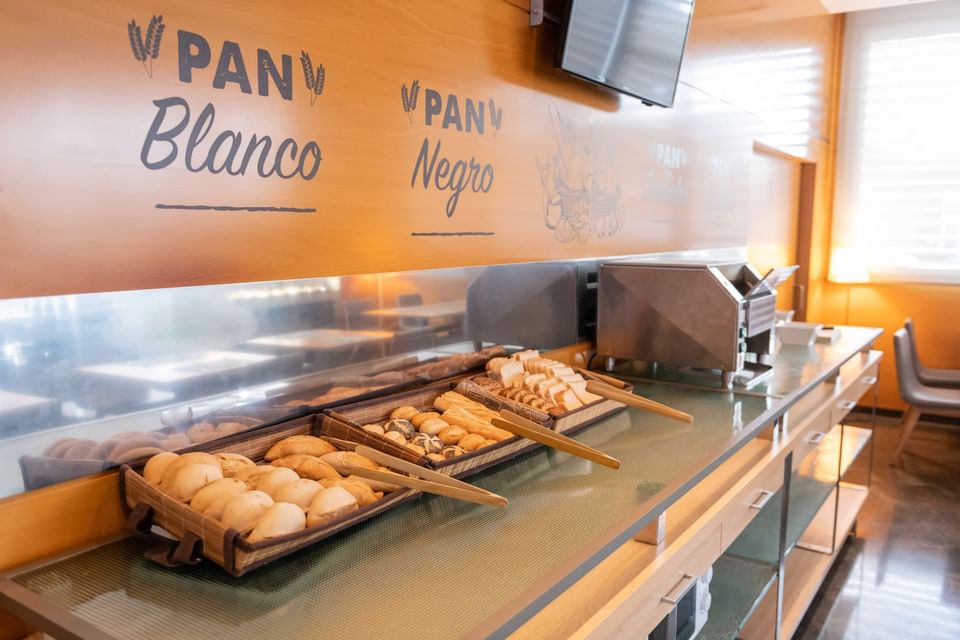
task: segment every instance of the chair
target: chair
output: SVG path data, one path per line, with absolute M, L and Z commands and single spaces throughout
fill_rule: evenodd
M 922 384 L 935 387 L 943 387 L 960 388 L 960 370 L 930 368 L 926 367 L 921 363 L 916 345 L 915 331 L 912 319 L 908 318 L 905 322 L 905 327 L 909 340 L 909 346 L 914 369 L 917 377 Z
M 900 329 L 894 335 L 894 347 L 898 384 L 901 397 L 909 405 L 901 423 L 901 436 L 893 459 L 897 461 L 922 414 L 928 414 L 960 418 L 960 389 L 951 389 L 924 385 L 917 376 L 914 366 L 907 329 Z
M 417 293 L 411 294 L 402 294 L 397 296 L 397 307 L 404 307 L 419 306 L 423 304 L 423 300 L 421 294 Z M 430 322 L 424 318 L 400 318 L 399 325 L 401 329 L 426 327 Z
M 372 330 L 379 329 L 380 327 L 378 318 L 372 316 L 366 315 L 366 312 L 373 310 L 377 307 L 376 302 L 371 298 L 358 298 L 356 299 L 348 299 L 343 303 L 344 311 L 344 319 L 346 329 L 355 331 L 360 330 Z

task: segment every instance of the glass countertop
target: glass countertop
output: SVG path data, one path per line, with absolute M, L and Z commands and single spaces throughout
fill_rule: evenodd
M 12 576 L 2 595 L 32 609 L 41 619 L 80 620 L 78 628 L 93 629 L 116 638 L 274 637 L 397 638 L 449 638 L 480 634 L 503 638 L 612 552 L 773 420 L 787 404 L 781 399 L 689 388 L 665 384 L 637 384 L 637 393 L 695 415 L 695 423 L 687 424 L 631 409 L 607 418 L 575 437 L 622 460 L 617 472 L 555 451 L 540 449 L 471 478 L 471 482 L 507 497 L 510 504 L 502 510 L 425 495 L 319 544 L 237 579 L 210 563 L 170 571 L 144 560 L 142 543 L 127 538 Z M 842 347 L 846 355 L 821 359 L 795 377 L 810 386 L 871 341 Z M 782 366 L 792 368 L 800 363 L 785 359 Z M 842 342 L 826 350 L 840 350 Z

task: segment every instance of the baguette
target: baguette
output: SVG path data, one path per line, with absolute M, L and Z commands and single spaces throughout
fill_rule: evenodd
M 445 411 L 452 406 L 457 406 L 467 411 L 480 419 L 488 422 L 499 415 L 480 403 L 470 399 L 463 395 L 457 392 L 450 391 L 444 393 L 434 401 L 435 406 Z
M 493 426 L 483 420 L 479 419 L 468 411 L 458 406 L 450 406 L 450 408 L 444 411 L 443 417 L 450 424 L 461 427 L 468 433 L 480 435 L 487 439 L 498 441 L 504 440 L 514 436 L 510 432 Z

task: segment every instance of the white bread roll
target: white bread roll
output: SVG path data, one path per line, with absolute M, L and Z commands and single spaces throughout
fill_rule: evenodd
M 244 481 L 247 485 L 249 489 L 256 489 L 257 484 L 265 475 L 270 473 L 276 469 L 276 467 L 265 465 L 258 465 L 253 467 L 246 467 L 237 471 L 233 477 L 240 480 Z
M 221 520 L 226 506 L 229 502 L 239 494 L 231 494 L 227 493 L 221 495 L 205 509 L 202 513 L 205 517 L 211 518 L 215 520 Z
M 260 491 L 249 491 L 249 492 L 235 496 L 225 505 L 221 519 L 221 523 L 226 527 L 236 529 L 242 533 L 252 529 L 269 507 L 273 506 L 274 500 L 267 494 Z
M 143 471 L 143 475 L 146 481 L 151 484 L 156 485 L 160 483 L 163 477 L 165 471 L 170 464 L 179 457 L 178 454 L 171 452 L 164 452 L 155 455 L 148 460 Z
M 168 464 L 165 469 L 161 479 L 160 486 L 165 489 L 172 482 L 175 475 L 183 468 L 192 464 L 201 464 L 214 466 L 220 469 L 220 463 L 213 455 L 202 452 L 190 452 L 179 456 Z
M 338 486 L 323 489 L 314 499 L 307 512 L 307 527 L 313 527 L 323 525 L 343 515 L 359 508 L 356 498 L 345 488 Z
M 293 483 L 300 479 L 297 473 L 291 469 L 283 467 L 277 467 L 271 472 L 261 477 L 257 483 L 256 489 L 265 493 L 275 499 L 274 496 L 283 486 Z
M 308 435 L 298 435 L 289 437 L 275 444 L 269 449 L 264 458 L 268 461 L 272 461 L 289 455 L 300 454 L 319 456 L 336 451 L 336 448 L 328 442 L 317 437 Z
M 277 502 L 267 510 L 259 520 L 247 539 L 252 543 L 293 533 L 303 530 L 306 526 L 306 519 L 303 509 L 295 504 L 284 502 Z
M 182 502 L 189 502 L 199 490 L 211 483 L 222 478 L 222 473 L 219 466 L 204 464 L 191 464 L 182 468 L 177 472 L 172 481 L 164 486 L 164 490 L 172 497 Z
M 283 486 L 272 495 L 277 503 L 290 503 L 295 504 L 300 507 L 305 512 L 314 498 L 324 488 L 319 482 L 309 479 L 301 479 Z
M 223 496 L 234 496 L 249 491 L 244 482 L 234 478 L 222 478 L 222 479 L 214 481 L 200 489 L 194 496 L 190 503 L 191 508 L 202 513 L 212 504 L 217 500 Z

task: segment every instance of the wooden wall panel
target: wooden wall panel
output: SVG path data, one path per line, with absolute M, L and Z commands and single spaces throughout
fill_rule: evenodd
M 0 81 L 6 88 L 0 106 L 0 233 L 8 243 L 0 256 L 0 297 L 191 285 L 746 244 L 752 145 L 759 118 L 697 86 L 695 70 L 722 50 L 743 55 L 768 51 L 771 41 L 790 33 L 791 46 L 807 38 L 818 51 L 830 36 L 831 17 L 802 18 L 799 27 L 696 19 L 675 110 L 648 108 L 633 99 L 612 95 L 552 69 L 557 27 L 528 28 L 526 11 L 502 0 L 475 2 L 392 1 L 323 3 L 171 0 L 75 3 L 55 0 L 43 3 L 5 3 L 0 10 Z M 141 148 L 158 109 L 153 101 L 178 97 L 188 101 L 192 127 L 206 103 L 215 107 L 215 120 L 200 152 L 223 130 L 295 139 L 300 146 L 315 139 L 324 158 L 312 180 L 188 171 L 182 158 L 189 127 L 176 138 L 180 155 L 167 168 L 150 170 L 141 163 Z M 418 152 L 426 138 L 431 150 L 440 141 L 442 156 L 492 165 L 495 180 L 487 193 L 462 192 L 453 215 L 447 216 L 449 193 L 410 182 Z M 484 134 L 442 128 L 442 116 L 426 120 L 427 90 L 436 90 L 445 103 L 452 93 L 464 118 L 467 98 L 486 107 Z M 257 48 L 292 58 L 292 100 L 257 95 Z M 233 82 L 214 88 L 214 69 L 226 41 L 237 42 L 253 83 L 247 95 Z M 192 71 L 190 83 L 178 79 L 178 31 L 199 33 L 212 49 L 210 66 Z M 131 49 L 127 23 L 134 18 L 144 31 L 152 15 L 162 15 L 166 28 L 155 57 L 138 62 Z M 316 209 L 309 213 L 158 210 L 156 204 L 198 204 Z M 324 90 L 311 101 L 299 57 L 302 50 L 325 69 Z M 405 113 L 400 88 L 420 83 L 417 108 Z M 417 237 L 417 232 L 496 234 L 458 237 Z M 490 99 L 502 113 L 498 130 L 490 120 Z M 161 129 L 172 126 L 181 110 L 171 107 Z M 56 47 L 36 47 L 56 32 Z M 163 157 L 161 143 L 148 157 Z

